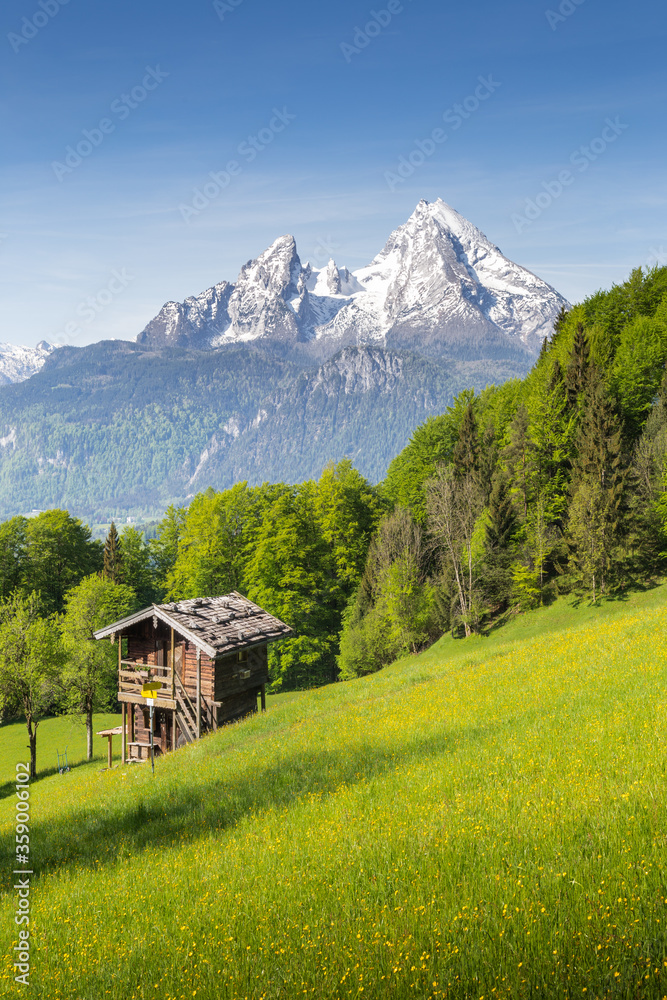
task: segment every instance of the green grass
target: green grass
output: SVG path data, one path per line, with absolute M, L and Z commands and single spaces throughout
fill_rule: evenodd
M 62 754 L 66 750 L 70 767 L 77 767 L 86 761 L 86 732 L 84 723 L 80 720 L 69 717 L 45 718 L 39 723 L 37 731 L 37 757 L 38 779 L 57 771 L 58 753 Z M 28 762 L 30 758 L 27 731 L 24 721 L 0 725 L 0 795 L 3 786 L 12 780 L 16 772 L 16 762 L 21 761 Z M 123 717 L 112 714 L 99 714 L 94 716 L 94 732 L 120 725 Z M 93 742 L 94 760 L 98 767 L 100 761 L 107 762 L 107 740 L 94 735 Z M 120 740 L 115 740 L 114 755 L 120 760 Z
M 31 792 L 33 878 L 31 995 L 52 1000 L 247 998 L 561 997 L 658 998 L 667 995 L 666 871 L 667 823 L 667 589 L 662 587 L 593 609 L 562 602 L 514 621 L 488 638 L 462 642 L 447 637 L 422 656 L 409 658 L 370 678 L 270 701 L 268 714 L 226 729 L 159 761 L 154 779 L 145 766 L 73 771 L 65 782 L 57 774 L 36 783 Z M 11 838 L 13 799 L 1 801 L 0 932 L 6 964 L 0 967 L 0 994 L 20 997 L 26 989 L 12 982 L 13 910 Z

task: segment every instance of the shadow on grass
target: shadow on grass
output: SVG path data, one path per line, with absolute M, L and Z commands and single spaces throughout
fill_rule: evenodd
M 69 771 L 74 771 L 81 767 L 92 767 L 96 764 L 100 765 L 104 765 L 107 759 L 105 754 L 104 756 L 99 755 L 94 757 L 91 761 L 84 760 L 68 764 Z M 41 781 L 54 775 L 59 773 L 59 768 L 55 765 L 49 768 L 43 768 L 39 770 L 36 778 L 31 779 L 29 787 L 33 787 Z M 0 784 L 0 801 L 14 794 L 16 790 L 16 780 Z M 67 772 L 63 772 L 62 776 L 64 780 L 67 778 Z
M 32 816 L 31 847 L 39 861 L 40 876 L 73 866 L 95 868 L 144 851 L 194 841 L 231 828 L 249 814 L 294 807 L 316 795 L 320 799 L 333 794 L 343 786 L 350 787 L 382 776 L 416 759 L 421 762 L 469 743 L 482 743 L 491 731 L 498 732 L 498 726 L 440 729 L 425 736 L 415 735 L 400 747 L 395 743 L 366 740 L 353 746 L 342 741 L 340 752 L 296 750 L 272 764 L 269 760 L 264 766 L 244 762 L 242 772 L 235 778 L 215 776 L 215 735 L 199 743 L 201 757 L 183 758 L 180 774 L 168 773 L 165 763 L 178 763 L 178 751 L 156 767 L 155 781 L 119 789 L 116 797 L 105 795 L 103 802 L 68 810 L 64 816 L 40 824 L 38 814 Z M 0 850 L 1 863 L 11 865 L 10 844 Z M 224 747 L 219 759 L 235 754 L 235 747 Z M 133 782 L 133 767 L 122 781 Z M 211 770 L 211 781 L 201 777 Z

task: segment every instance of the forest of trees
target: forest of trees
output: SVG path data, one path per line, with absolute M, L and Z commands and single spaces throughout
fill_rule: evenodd
M 170 507 L 150 541 L 134 527 L 111 529 L 104 545 L 91 540 L 90 529 L 64 511 L 50 511 L 30 519 L 15 517 L 0 525 L 0 711 L 31 718 L 54 708 L 87 714 L 113 703 L 115 683 L 109 652 L 96 653 L 92 630 L 151 602 L 239 591 L 288 623 L 296 636 L 271 647 L 270 669 L 274 690 L 303 688 L 374 672 L 401 655 L 420 650 L 448 631 L 463 638 L 501 623 L 510 614 L 550 602 L 559 593 L 579 592 L 592 600 L 659 579 L 667 567 L 667 268 L 634 271 L 626 283 L 595 295 L 558 318 L 553 334 L 527 378 L 460 394 L 446 412 L 421 424 L 380 485 L 372 486 L 347 460 L 326 467 L 319 480 L 298 484 L 237 485 L 225 491 L 199 493 L 186 508 Z M 28 675 L 43 666 L 41 680 L 31 688 Z M 27 679 L 12 687 L 21 662 Z

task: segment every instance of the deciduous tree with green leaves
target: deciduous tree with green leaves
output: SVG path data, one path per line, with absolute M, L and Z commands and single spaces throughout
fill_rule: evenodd
M 135 606 L 136 595 L 129 586 L 116 583 L 99 575 L 91 575 L 67 593 L 65 611 L 61 621 L 61 631 L 66 657 L 62 678 L 67 708 L 72 714 L 84 716 L 87 736 L 87 759 L 93 759 L 93 713 L 107 710 L 113 704 L 117 690 L 118 648 L 107 641 L 95 641 L 93 632 L 127 616 Z
M 92 540 L 91 528 L 64 510 L 55 509 L 44 512 L 27 521 L 27 563 L 24 588 L 39 592 L 45 612 L 60 612 L 64 605 L 65 593 L 89 574 L 103 570 L 103 548 L 100 542 Z
M 346 679 L 375 672 L 401 655 L 417 651 L 440 635 L 442 616 L 438 606 L 435 587 L 428 576 L 430 557 L 429 546 L 424 529 L 405 508 L 399 507 L 382 518 L 369 550 L 361 583 L 344 616 L 344 625 L 341 639 L 339 663 L 341 678 Z
M 0 523 L 0 600 L 8 599 L 12 593 L 23 586 L 27 569 L 28 549 L 27 532 L 28 520 L 20 515 Z
M 155 583 L 153 570 L 151 563 L 150 548 L 140 531 L 132 526 L 126 526 L 121 533 L 121 542 L 123 554 L 123 582 L 135 591 L 137 610 L 148 606 L 158 599 L 158 594 Z
M 54 706 L 60 674 L 64 661 L 64 652 L 57 623 L 53 617 L 44 615 L 39 596 L 34 592 L 27 596 L 17 593 L 0 605 L 0 712 L 4 715 L 22 716 L 25 720 L 29 740 L 31 777 L 37 777 L 37 731 L 40 721 Z
M 281 494 L 264 513 L 246 569 L 248 582 L 247 597 L 288 624 L 296 633 L 295 637 L 273 645 L 269 654 L 269 666 L 274 688 L 307 688 L 334 680 L 336 675 L 336 657 L 340 616 L 335 577 L 329 566 L 330 552 L 318 524 L 315 512 L 316 484 L 309 482 Z

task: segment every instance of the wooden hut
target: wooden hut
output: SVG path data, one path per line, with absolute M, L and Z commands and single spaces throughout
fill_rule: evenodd
M 289 627 L 237 592 L 225 596 L 194 599 L 152 606 L 96 632 L 95 639 L 111 638 L 118 646 L 119 700 L 122 707 L 122 759 L 145 759 L 149 756 L 150 738 L 149 710 L 141 693 L 144 683 L 157 682 L 161 684 L 155 701 L 154 742 L 157 752 L 166 752 L 199 738 L 203 733 L 257 711 L 257 699 L 265 709 L 265 687 L 269 683 L 267 643 L 293 635 Z

